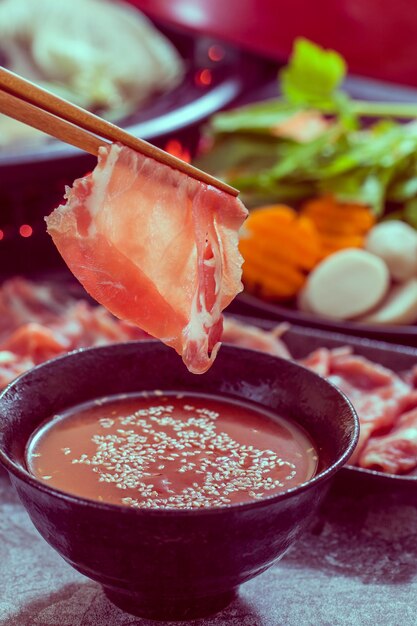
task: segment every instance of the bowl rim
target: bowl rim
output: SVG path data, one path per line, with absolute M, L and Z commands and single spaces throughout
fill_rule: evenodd
M 139 516 L 183 516 L 210 515 L 223 514 L 228 511 L 232 513 L 268 506 L 287 499 L 296 494 L 302 493 L 328 479 L 344 466 L 352 453 L 359 439 L 359 420 L 356 412 L 351 402 L 343 392 L 335 385 L 299 363 L 273 355 L 223 342 L 222 348 L 241 351 L 255 355 L 259 358 L 266 357 L 304 370 L 309 375 L 332 388 L 335 393 L 342 399 L 349 409 L 352 420 L 353 429 L 350 442 L 343 454 L 331 465 L 309 479 L 282 492 L 248 502 L 240 502 L 213 507 L 189 509 L 161 508 L 135 508 L 117 504 L 102 502 L 69 493 L 43 483 L 22 466 L 13 461 L 5 452 L 3 448 L 3 440 L 0 436 L 0 463 L 7 471 L 25 483 L 49 496 L 82 506 L 115 513 L 132 514 Z M 153 339 L 119 342 L 111 344 L 86 348 L 79 348 L 39 364 L 14 379 L 0 393 L 0 403 L 7 394 L 14 390 L 15 385 L 31 377 L 36 372 L 46 367 L 51 367 L 64 360 L 75 360 L 80 353 L 102 352 L 125 346 L 163 345 L 159 340 Z M 185 367 L 181 361 L 179 365 Z

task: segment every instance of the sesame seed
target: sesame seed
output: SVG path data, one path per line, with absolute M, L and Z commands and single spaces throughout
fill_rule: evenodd
M 95 433 L 91 440 L 96 445 L 93 455 L 82 454 L 70 462 L 74 464 L 91 465 L 100 483 L 111 485 L 124 492 L 119 501 L 123 504 L 135 508 L 175 508 L 186 509 L 222 506 L 243 499 L 260 499 L 285 486 L 285 481 L 293 481 L 296 472 L 294 464 L 280 458 L 274 451 L 240 443 L 218 428 L 219 413 L 204 407 L 198 408 L 190 404 L 185 404 L 181 407 L 189 414 L 178 417 L 174 412 L 175 408 L 158 389 L 152 395 L 164 397 L 149 407 L 136 410 L 133 414 L 116 417 L 116 412 L 112 411 L 112 418 L 101 418 L 98 426 L 103 429 L 108 429 L 108 433 Z M 167 476 L 182 475 L 177 484 L 167 480 Z M 62 448 L 65 455 L 72 453 L 70 448 Z M 287 470 L 283 478 L 283 468 Z

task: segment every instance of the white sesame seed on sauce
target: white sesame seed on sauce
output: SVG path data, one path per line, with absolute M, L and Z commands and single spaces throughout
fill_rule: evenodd
M 168 508 L 189 509 L 215 507 L 258 500 L 284 490 L 308 479 L 314 474 L 317 464 L 317 453 L 310 440 L 301 429 L 283 419 L 260 411 L 258 407 L 225 399 L 194 394 L 158 392 L 126 396 L 122 401 L 116 397 L 96 400 L 53 422 L 33 438 L 33 444 L 28 453 L 28 466 L 35 475 L 65 491 L 100 501 L 116 503 L 135 508 Z M 53 441 L 56 448 L 47 448 Z M 38 465 L 43 473 L 36 474 Z

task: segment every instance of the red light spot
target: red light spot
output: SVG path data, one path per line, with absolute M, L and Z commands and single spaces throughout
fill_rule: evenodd
M 4 237 L 4 231 L 0 229 L 0 242 Z
M 212 74 L 210 70 L 208 69 L 204 69 L 197 72 L 196 73 L 195 77 L 195 81 L 198 86 L 202 86 L 204 87 L 209 86 L 212 82 Z
M 191 155 L 189 150 L 184 147 L 181 142 L 175 139 L 171 139 L 173 140 L 169 140 L 165 146 L 165 150 L 172 155 L 190 164 L 191 159 Z
M 223 59 L 225 54 L 224 50 L 221 46 L 217 45 L 212 45 L 208 50 L 208 56 L 211 61 L 216 62 L 217 62 Z
M 31 236 L 33 232 L 33 230 L 31 226 L 26 224 L 24 224 L 20 227 L 19 231 L 20 235 L 25 238 L 27 238 Z

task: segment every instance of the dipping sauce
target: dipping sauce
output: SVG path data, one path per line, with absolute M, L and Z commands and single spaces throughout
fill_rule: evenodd
M 222 506 L 233 503 L 253 501 L 286 490 L 311 478 L 317 469 L 317 453 L 306 433 L 296 424 L 266 411 L 255 404 L 206 395 L 178 392 L 163 393 L 157 391 L 131 395 L 112 396 L 77 406 L 48 420 L 37 429 L 27 444 L 26 459 L 29 471 L 41 481 L 65 492 L 98 501 L 140 508 L 176 508 L 187 509 Z

